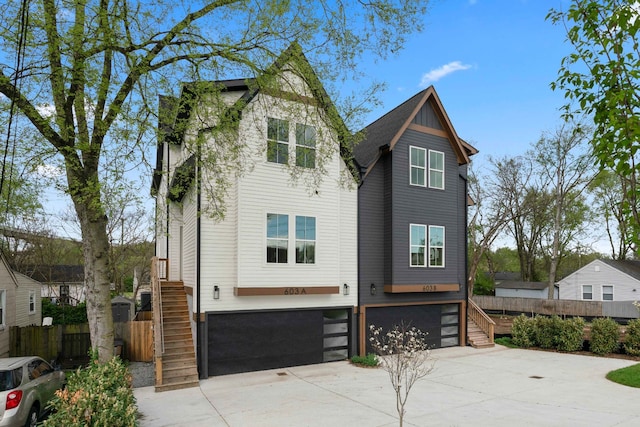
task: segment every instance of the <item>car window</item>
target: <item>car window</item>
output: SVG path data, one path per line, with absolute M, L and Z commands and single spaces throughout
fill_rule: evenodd
M 18 368 L 10 371 L 0 371 L 0 391 L 5 391 L 13 389 L 19 386 L 21 381 L 22 375 L 22 368 Z
M 37 359 L 30 362 L 28 366 L 30 381 L 44 375 L 48 374 L 54 371 L 49 364 L 42 360 Z

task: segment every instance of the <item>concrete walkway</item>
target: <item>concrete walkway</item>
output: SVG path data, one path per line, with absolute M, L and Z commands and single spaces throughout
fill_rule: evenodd
M 406 407 L 405 426 L 640 426 L 640 389 L 627 387 L 606 380 L 605 376 L 609 371 L 638 363 L 626 360 L 496 347 L 482 350 L 466 347 L 455 347 L 431 351 L 435 366 L 431 374 L 416 383 L 410 393 Z M 236 426 L 284 426 L 398 426 L 398 418 L 395 405 L 395 395 L 386 372 L 380 369 L 359 368 L 346 361 L 216 377 L 200 381 L 200 388 L 155 393 L 153 386 L 133 389 L 141 415 L 140 426 Z

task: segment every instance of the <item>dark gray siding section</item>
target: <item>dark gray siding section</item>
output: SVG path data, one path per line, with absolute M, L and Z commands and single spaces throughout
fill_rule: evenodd
M 430 102 L 426 102 L 419 111 L 414 118 L 412 122 L 416 124 L 436 129 L 443 130 L 443 128 Z
M 466 227 L 468 220 L 467 214 L 468 210 L 467 199 L 468 190 L 467 185 L 467 165 L 461 165 L 459 168 L 459 188 L 458 193 L 463 196 L 459 198 L 458 230 L 464 230 L 458 233 L 458 245 L 460 249 L 460 254 L 458 262 L 459 276 L 459 283 L 466 285 L 467 279 L 467 267 L 468 263 L 467 254 L 467 240 Z
M 393 246 L 393 275 L 391 284 L 465 283 L 459 279 L 464 276 L 464 247 L 461 243 L 465 237 L 465 228 L 463 222 L 464 210 L 461 210 L 462 202 L 467 197 L 461 191 L 459 168 L 455 154 L 448 139 L 411 130 L 407 130 L 393 149 L 393 163 L 394 171 L 392 187 L 392 220 L 394 233 Z M 445 267 L 409 267 L 409 224 L 419 224 L 441 226 L 445 227 Z M 415 146 L 445 152 L 445 189 L 441 190 L 409 185 L 409 146 Z M 437 293 L 429 295 L 429 300 L 464 298 L 465 294 L 462 290 L 458 293 Z
M 391 233 L 385 233 L 384 182 L 385 177 L 383 162 L 381 158 L 374 168 L 367 176 L 358 190 L 358 207 L 359 219 L 358 223 L 359 251 L 358 257 L 359 267 L 359 295 L 361 304 L 370 300 L 370 286 L 372 282 L 382 290 L 385 274 L 385 236 Z

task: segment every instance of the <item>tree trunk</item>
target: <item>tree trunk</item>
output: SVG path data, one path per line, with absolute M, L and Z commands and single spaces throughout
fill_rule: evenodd
M 113 346 L 114 342 L 113 321 L 111 306 L 108 253 L 109 243 L 106 228 L 107 219 L 104 215 L 92 220 L 87 207 L 83 209 L 77 209 L 82 231 L 85 279 L 87 314 L 90 331 L 92 349 L 97 350 L 100 363 L 106 363 L 113 355 Z

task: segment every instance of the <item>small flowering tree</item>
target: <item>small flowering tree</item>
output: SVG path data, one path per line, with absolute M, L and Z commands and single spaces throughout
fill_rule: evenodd
M 640 312 L 640 302 L 638 301 L 634 301 L 633 304 Z
M 396 406 L 399 417 L 399 426 L 403 427 L 404 408 L 410 391 L 417 380 L 429 374 L 433 368 L 433 363 L 427 363 L 430 356 L 430 351 L 426 343 L 426 333 L 414 327 L 410 327 L 404 324 L 397 325 L 383 335 L 382 328 L 371 324 L 369 328 L 370 334 L 369 342 L 375 353 L 379 354 L 379 365 L 388 373 L 396 395 Z

